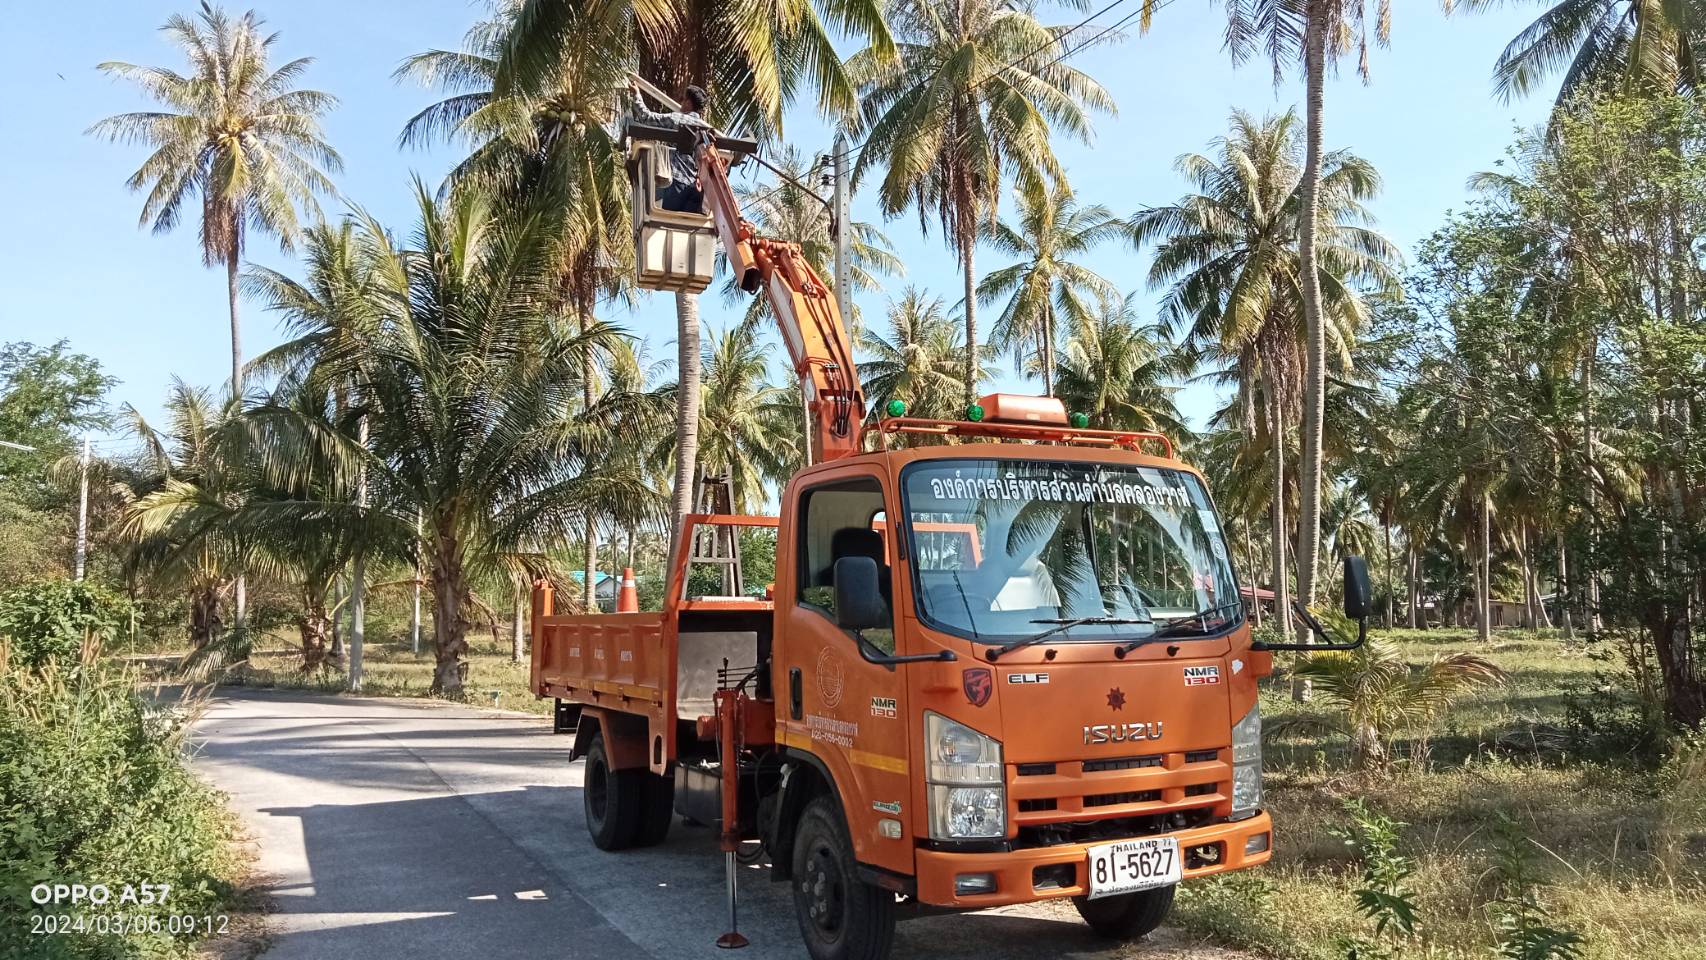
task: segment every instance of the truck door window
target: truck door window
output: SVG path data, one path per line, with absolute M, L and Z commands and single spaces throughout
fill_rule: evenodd
M 895 647 L 892 628 L 892 569 L 886 544 L 883 491 L 876 479 L 859 479 L 828 484 L 805 491 L 800 498 L 798 594 L 796 598 L 801 605 L 815 609 L 833 622 L 835 617 L 833 581 L 834 562 L 842 557 L 864 556 L 876 561 L 879 571 L 879 586 L 890 612 L 890 625 L 864 631 L 864 638 L 880 651 L 891 654 Z

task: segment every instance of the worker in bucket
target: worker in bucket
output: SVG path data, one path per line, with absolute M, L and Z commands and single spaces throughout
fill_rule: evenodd
M 704 89 L 696 85 L 688 85 L 683 92 L 683 111 L 655 112 L 646 107 L 639 81 L 629 81 L 634 96 L 633 117 L 645 124 L 675 130 L 687 129 L 692 130 L 711 128 L 702 115 L 709 101 Z M 702 194 L 697 182 L 697 160 L 694 151 L 677 148 L 671 154 L 671 184 L 658 192 L 658 203 L 664 210 L 702 214 Z

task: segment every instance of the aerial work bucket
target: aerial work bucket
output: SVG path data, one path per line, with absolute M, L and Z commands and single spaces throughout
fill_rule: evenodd
M 706 214 L 664 210 L 658 203 L 658 190 L 670 184 L 670 154 L 676 147 L 664 142 L 633 137 L 630 141 L 628 169 L 631 180 L 635 246 L 636 283 L 640 288 L 676 292 L 700 292 L 710 284 L 714 272 L 717 237 L 711 218 Z

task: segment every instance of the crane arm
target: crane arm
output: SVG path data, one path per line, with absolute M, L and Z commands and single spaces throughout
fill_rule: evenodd
M 742 217 L 728 173 L 728 165 L 717 147 L 715 134 L 708 130 L 698 133 L 695 146 L 704 211 L 712 218 L 730 265 L 741 288 L 751 294 L 763 290 L 777 322 L 803 392 L 807 410 L 808 462 L 817 463 L 862 453 L 861 433 L 865 416 L 864 400 L 849 338 L 834 295 L 805 258 L 797 243 L 757 236 L 753 225 Z

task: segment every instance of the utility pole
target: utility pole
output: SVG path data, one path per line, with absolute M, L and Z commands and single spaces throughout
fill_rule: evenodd
M 75 580 L 82 581 L 85 577 L 87 537 L 88 477 L 91 452 L 91 439 L 89 434 L 84 435 L 80 463 L 80 501 L 75 556 Z
M 852 325 L 851 279 L 849 266 L 852 231 L 850 219 L 850 184 L 847 141 L 844 133 L 838 133 L 834 141 L 832 158 L 834 183 L 833 204 L 833 230 L 835 241 L 834 266 L 834 289 L 838 308 L 844 324 Z

